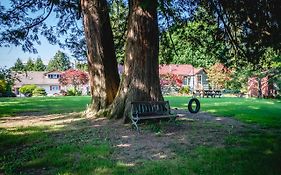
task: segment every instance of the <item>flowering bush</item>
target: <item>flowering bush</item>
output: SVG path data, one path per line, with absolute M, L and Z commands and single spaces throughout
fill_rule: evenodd
M 163 86 L 176 86 L 181 87 L 183 82 L 183 78 L 180 76 L 173 74 L 164 74 L 166 75 L 161 75 L 160 78 L 160 85 Z
M 83 85 L 87 84 L 89 80 L 88 75 L 84 72 L 80 70 L 68 69 L 70 70 L 68 70 L 61 74 L 61 77 L 59 79 L 60 84 L 64 85 L 64 86 L 68 85 L 72 85 L 74 87 L 75 91 L 79 85 Z
M 160 78 L 160 83 L 162 91 L 163 94 L 167 95 L 172 93 L 173 94 L 177 94 L 181 88 L 183 84 L 183 77 L 177 75 L 171 74 L 164 74 L 166 75 L 161 75 Z

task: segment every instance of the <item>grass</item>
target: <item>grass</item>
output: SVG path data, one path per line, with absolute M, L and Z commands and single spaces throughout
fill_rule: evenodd
M 281 100 L 266 99 L 242 98 L 237 98 L 226 97 L 222 98 L 200 98 L 201 107 L 201 111 L 208 112 L 213 114 L 219 116 L 233 117 L 244 122 L 253 123 L 261 125 L 265 127 L 270 127 L 279 128 L 281 125 L 281 113 L 280 115 L 281 107 Z M 187 104 L 190 98 L 190 97 L 179 96 L 177 97 L 173 96 L 164 98 L 169 101 L 172 107 L 183 108 L 187 109 Z
M 222 116 L 233 117 L 242 121 L 252 123 L 256 123 L 262 125 L 266 127 L 273 127 L 278 128 L 281 124 L 281 119 L 280 115 L 281 107 L 281 100 L 263 99 L 257 99 L 251 98 L 247 99 L 243 98 L 226 98 L 200 98 L 201 107 L 201 111 L 208 112 L 218 116 Z M 35 112 L 39 112 L 45 114 L 67 113 L 72 112 L 79 112 L 85 110 L 88 103 L 90 103 L 90 96 L 78 96 L 76 97 L 48 97 L 44 98 L 40 97 L 26 98 L 0 98 L 0 117 L 15 115 L 23 113 Z M 187 109 L 187 104 L 190 98 L 191 97 L 177 96 L 168 96 L 164 98 L 169 101 L 172 108 L 183 108 Z
M 1 129 L 0 132 L 0 149 L 1 153 L 0 160 L 0 172 L 2 171 L 6 174 L 86 174 L 115 174 L 124 171 L 122 166 L 111 160 L 110 156 L 113 150 L 109 142 L 100 137 L 97 129 L 90 127 L 91 123 L 89 120 L 81 118 L 81 119 L 59 129 L 54 126 L 42 127 L 33 127 Z
M 38 112 L 40 113 L 47 114 L 66 113 L 75 112 L 79 112 L 85 110 L 88 103 L 89 105 L 90 101 L 90 97 L 88 96 L 78 96 L 74 97 L 66 96 L 64 97 L 60 96 L 58 97 L 43 97 L 21 98 L 0 98 L 0 117 L 16 115 L 22 113 Z
M 280 100 L 260 99 L 228 98 L 204 98 L 200 99 L 201 105 L 201 111 L 206 111 L 218 116 L 224 116 L 233 117 L 241 121 L 256 124 L 263 127 L 257 129 L 249 128 L 247 132 L 230 135 L 225 140 L 225 147 L 199 146 L 191 150 L 187 150 L 183 147 L 180 149 L 175 145 L 171 147 L 176 156 L 172 159 L 154 161 L 152 160 L 147 160 L 133 166 L 129 166 L 119 161 L 114 161 L 112 156 L 114 149 L 109 141 L 98 128 L 93 128 L 90 120 L 79 116 L 75 116 L 76 121 L 58 126 L 54 125 L 46 126 L 15 127 L 7 128 L 0 128 L 0 174 L 55 174 L 59 175 L 110 174 L 144 174 L 167 175 L 198 174 L 207 175 L 211 174 L 222 175 L 234 174 L 241 175 L 261 175 L 266 174 L 273 175 L 281 174 L 281 115 L 279 114 L 281 110 Z M 37 112 L 44 114 L 66 113 L 71 112 L 78 112 L 84 110 L 86 105 L 90 101 L 90 97 L 50 97 L 46 98 L 0 98 L 0 117 L 17 115 L 22 113 Z M 172 107 L 183 108 L 187 108 L 187 102 L 190 97 L 165 97 L 169 100 Z M 151 126 L 156 133 L 161 126 Z M 110 127 L 107 132 L 111 132 Z

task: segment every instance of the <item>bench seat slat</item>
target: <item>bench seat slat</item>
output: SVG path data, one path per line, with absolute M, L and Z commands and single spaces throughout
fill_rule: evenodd
M 167 118 L 176 117 L 176 115 L 159 115 L 155 116 L 143 116 L 140 118 L 144 120 L 147 119 L 154 119 L 163 118 Z

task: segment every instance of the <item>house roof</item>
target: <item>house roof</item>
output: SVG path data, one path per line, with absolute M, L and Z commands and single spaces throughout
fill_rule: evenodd
M 20 86 L 28 84 L 43 85 L 59 85 L 59 83 L 58 79 L 52 79 L 48 78 L 47 74 L 51 73 L 50 72 L 42 71 L 27 71 L 29 72 L 25 72 L 18 74 L 17 72 L 16 75 L 16 80 L 14 86 L 17 87 L 22 87 Z
M 190 76 L 198 74 L 201 71 L 205 69 L 201 68 L 194 68 L 192 65 L 188 64 L 171 64 L 167 65 L 160 65 L 159 68 L 159 73 L 160 75 L 169 74 L 182 75 L 186 75 Z

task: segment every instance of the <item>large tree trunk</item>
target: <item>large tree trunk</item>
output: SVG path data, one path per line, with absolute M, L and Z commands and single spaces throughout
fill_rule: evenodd
M 101 110 L 107 108 L 113 101 L 115 97 L 118 90 L 120 80 L 119 77 L 113 39 L 112 29 L 111 29 L 107 5 L 106 0 L 81 0 L 81 5 L 83 16 L 83 20 L 85 35 L 87 46 L 88 52 L 87 54 L 89 78 L 90 82 L 92 99 L 92 103 L 88 108 L 88 112 L 95 114 Z
M 120 87 L 116 97 L 112 105 L 111 116 L 114 118 L 120 118 L 124 117 L 125 121 L 127 121 L 130 111 L 130 106 L 132 101 L 159 101 L 163 100 L 160 87 L 159 74 L 158 54 L 159 50 L 159 36 L 157 14 L 157 0 L 129 0 L 129 10 L 130 8 L 129 16 L 126 46 L 126 52 L 125 56 L 124 73 Z

